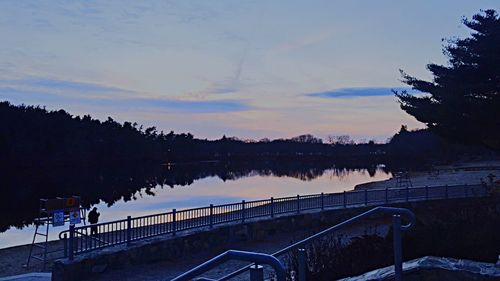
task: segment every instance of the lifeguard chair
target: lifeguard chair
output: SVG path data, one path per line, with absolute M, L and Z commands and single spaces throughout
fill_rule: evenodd
M 71 224 L 80 224 L 82 221 L 85 225 L 86 211 L 81 205 L 81 199 L 78 195 L 66 198 L 40 199 L 39 215 L 35 220 L 35 230 L 29 253 L 25 267 L 28 268 L 33 259 L 41 261 L 43 263 L 42 270 L 44 270 L 47 262 L 47 255 L 58 251 L 59 250 L 48 251 L 49 233 L 50 224 L 54 227 L 63 226 L 68 222 Z M 36 251 L 35 249 L 40 249 L 40 251 Z

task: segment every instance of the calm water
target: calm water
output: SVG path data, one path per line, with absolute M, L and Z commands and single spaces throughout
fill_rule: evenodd
M 391 174 L 380 169 L 371 172 L 371 176 L 367 170 L 344 170 L 327 169 L 313 176 L 301 174 L 290 176 L 262 175 L 262 173 L 251 172 L 245 176 L 237 177 L 232 180 L 223 180 L 218 176 L 210 176 L 198 179 L 188 185 L 171 187 L 159 185 L 151 190 L 155 195 L 147 195 L 145 188 L 134 194 L 135 200 L 124 201 L 123 199 L 117 201 L 111 206 L 101 201 L 96 205 L 101 213 L 100 222 L 126 218 L 127 215 L 136 216 L 170 211 L 174 208 L 181 209 L 204 206 L 211 204 L 221 204 L 246 200 L 247 201 L 272 197 L 280 197 L 310 194 L 325 192 L 341 192 L 345 190 L 352 190 L 355 185 L 366 182 L 382 180 L 390 178 Z M 33 236 L 34 227 L 30 225 L 20 229 L 12 227 L 0 234 L 0 248 L 30 243 Z M 49 235 L 50 239 L 57 239 L 58 233 L 69 226 L 53 228 Z

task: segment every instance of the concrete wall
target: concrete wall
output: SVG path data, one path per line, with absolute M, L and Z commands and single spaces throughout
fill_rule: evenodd
M 365 208 L 338 210 L 328 210 L 321 212 L 313 212 L 256 220 L 257 221 L 248 220 L 243 224 L 237 223 L 217 226 L 212 229 L 205 229 L 188 232 L 178 232 L 177 236 L 166 235 L 132 243 L 129 247 L 125 245 L 107 248 L 97 252 L 76 256 L 73 261 L 63 259 L 55 262 L 53 268 L 53 280 L 57 281 L 76 280 L 81 280 L 97 274 L 107 268 L 112 269 L 138 264 L 150 263 L 164 260 L 175 261 L 180 260 L 184 257 L 208 250 L 213 252 L 226 250 L 232 243 L 244 241 L 259 241 L 271 239 L 279 234 L 308 230 L 315 232 L 343 221 L 371 208 Z M 497 199 L 492 203 L 491 197 L 481 199 L 470 199 L 444 200 L 403 204 L 397 204 L 393 206 L 405 207 L 417 211 L 417 218 L 421 217 L 427 219 L 433 218 L 440 208 L 461 210 L 464 204 L 471 206 L 493 206 L 494 211 L 500 211 L 500 204 Z

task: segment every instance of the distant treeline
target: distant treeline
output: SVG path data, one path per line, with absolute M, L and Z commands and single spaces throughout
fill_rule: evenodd
M 110 117 L 105 121 L 94 119 L 89 116 L 73 116 L 64 110 L 50 111 L 40 107 L 30 106 L 15 106 L 3 101 L 0 105 L 0 153 L 4 156 L 2 160 L 10 165 L 31 166 L 46 165 L 77 164 L 82 165 L 106 162 L 127 161 L 158 163 L 198 162 L 197 161 L 276 158 L 313 157 L 317 158 L 332 157 L 352 160 L 374 158 L 383 146 L 372 142 L 355 145 L 346 139 L 336 145 L 325 144 L 321 139 L 306 135 L 288 139 L 245 141 L 232 137 L 223 137 L 217 140 L 195 139 L 191 133 L 158 132 L 155 127 L 144 128 L 136 123 L 126 122 L 122 124 L 115 121 Z
M 436 160 L 455 160 L 471 155 L 489 154 L 490 152 L 483 148 L 452 144 L 426 130 L 408 131 L 405 126 L 385 144 L 379 144 L 372 141 L 360 143 L 356 143 L 347 136 L 329 137 L 327 142 L 311 135 L 303 135 L 288 139 L 250 141 L 224 136 L 218 140 L 196 139 L 191 133 L 158 132 L 155 127 L 144 128 L 136 123 L 126 122 L 122 124 L 109 117 L 106 121 L 97 120 L 88 115 L 82 116 L 73 116 L 64 110 L 50 111 L 38 106 L 15 106 L 7 102 L 0 102 L 0 165 L 23 167 L 52 166 L 68 165 L 83 166 L 105 163 L 127 162 L 136 163 L 180 163 L 204 161 L 275 160 L 313 159 L 319 161 L 330 161 L 367 166 L 371 164 L 383 163 L 397 165 L 424 165 Z

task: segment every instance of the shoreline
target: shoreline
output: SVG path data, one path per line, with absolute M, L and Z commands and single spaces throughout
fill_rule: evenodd
M 395 173 L 392 178 L 386 180 L 369 182 L 356 185 L 353 190 L 375 189 L 413 187 L 437 186 L 450 185 L 494 184 L 498 184 L 500 180 L 500 161 L 484 161 L 480 162 L 473 162 L 457 163 L 452 165 L 442 166 L 436 166 L 434 169 L 426 171 Z

